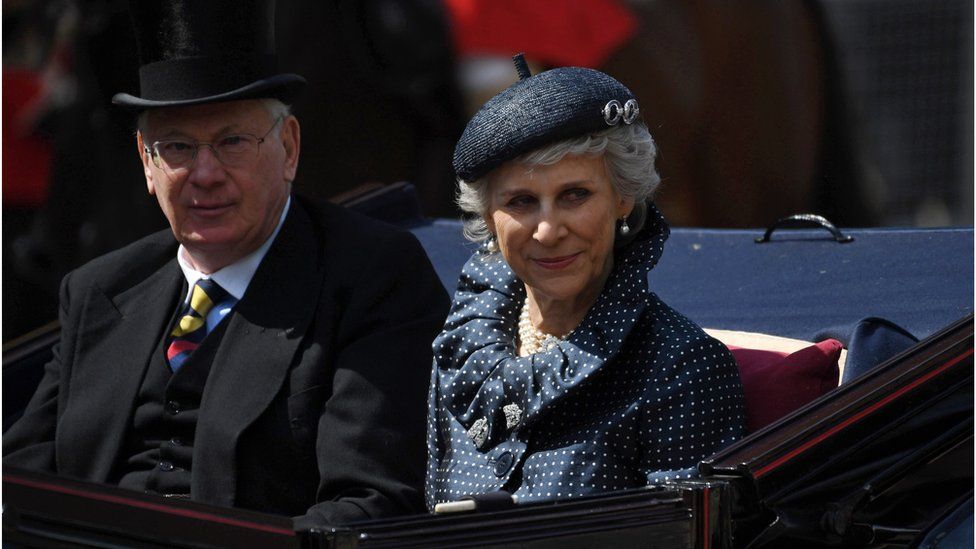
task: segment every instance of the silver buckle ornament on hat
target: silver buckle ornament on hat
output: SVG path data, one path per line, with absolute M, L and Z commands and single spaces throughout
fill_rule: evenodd
M 628 99 L 622 106 L 618 100 L 614 99 L 607 102 L 602 111 L 605 120 L 608 126 L 615 126 L 621 121 L 629 125 L 633 123 L 638 118 L 640 111 L 637 101 L 634 99 Z

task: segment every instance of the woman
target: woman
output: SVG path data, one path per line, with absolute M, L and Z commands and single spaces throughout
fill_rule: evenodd
M 459 205 L 472 217 L 465 224 L 466 237 L 486 243 L 464 266 L 446 326 L 434 343 L 435 358 L 430 400 L 429 457 L 426 496 L 429 507 L 467 495 L 506 489 L 526 501 L 578 496 L 691 477 L 698 461 L 738 438 L 744 431 L 743 396 L 735 362 L 726 348 L 647 290 L 647 274 L 660 256 L 670 229 L 649 199 L 660 181 L 653 164 L 657 152 L 630 91 L 611 77 L 591 69 L 561 68 L 530 76 L 519 55 L 515 61 L 522 79 L 489 101 L 469 123 L 456 148 L 454 166 L 460 181 Z

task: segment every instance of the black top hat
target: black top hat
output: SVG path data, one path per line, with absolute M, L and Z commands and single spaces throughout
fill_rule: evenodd
M 460 179 L 470 182 L 483 176 L 503 163 L 550 143 L 599 131 L 617 125 L 639 122 L 639 109 L 633 93 L 621 83 L 607 74 L 589 68 L 567 67 L 557 68 L 531 76 L 523 57 L 519 54 L 513 58 L 521 79 L 489 100 L 471 119 L 456 146 L 453 163 L 456 174 Z
M 142 98 L 120 92 L 113 97 L 113 103 L 133 111 L 162 107 L 181 106 L 242 99 L 277 98 L 289 104 L 306 81 L 298 74 L 278 74 L 274 36 L 274 0 L 131 0 L 130 5 L 140 56 L 139 78 Z

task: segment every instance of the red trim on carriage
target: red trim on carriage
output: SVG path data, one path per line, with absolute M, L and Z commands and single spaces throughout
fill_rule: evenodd
M 920 385 L 943 372 L 973 354 L 975 350 L 971 348 L 963 353 L 948 361 L 938 368 L 914 380 L 910 383 L 888 395 L 872 405 L 860 411 L 842 422 L 835 425 L 826 431 L 801 445 L 768 464 L 756 470 L 753 476 L 757 479 L 767 474 L 799 455 L 878 410 Z

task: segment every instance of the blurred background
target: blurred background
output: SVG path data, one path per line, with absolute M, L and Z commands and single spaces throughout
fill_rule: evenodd
M 451 152 L 467 120 L 484 101 L 516 79 L 510 56 L 524 51 L 535 71 L 566 65 L 597 67 L 632 88 L 659 149 L 658 167 L 664 181 L 656 201 L 676 226 L 761 227 L 785 215 L 803 212 L 821 213 L 841 227 L 973 225 L 973 2 L 964 0 L 550 0 L 279 0 L 276 36 L 281 69 L 305 75 L 309 83 L 294 109 L 302 124 L 303 148 L 296 190 L 329 199 L 367 183 L 414 182 L 428 217 L 456 217 Z M 136 151 L 133 118 L 109 105 L 111 96 L 120 90 L 138 94 L 138 60 L 125 0 L 4 0 L 2 108 L 3 341 L 9 340 L 56 318 L 58 283 L 66 272 L 86 261 L 167 225 L 152 197 L 147 195 Z

